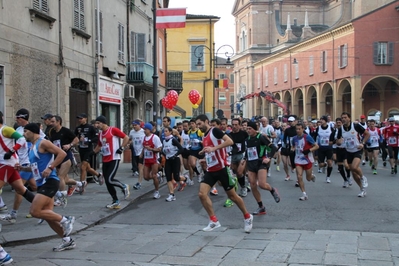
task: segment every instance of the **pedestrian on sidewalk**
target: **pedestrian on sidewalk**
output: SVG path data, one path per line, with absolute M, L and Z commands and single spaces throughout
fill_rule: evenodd
M 120 204 L 115 187 L 120 188 L 124 194 L 124 198 L 127 199 L 130 195 L 130 188 L 128 184 L 123 184 L 118 180 L 114 178 L 117 172 L 122 153 L 124 149 L 128 144 L 129 140 L 128 136 L 119 129 L 108 125 L 106 117 L 101 115 L 96 118 L 96 127 L 100 130 L 98 144 L 94 150 L 94 153 L 97 153 L 101 151 L 102 155 L 103 164 L 102 165 L 103 175 L 108 191 L 112 198 L 112 203 L 105 206 L 110 209 L 117 209 L 122 208 Z M 122 139 L 122 145 L 120 145 L 120 140 L 118 139 Z

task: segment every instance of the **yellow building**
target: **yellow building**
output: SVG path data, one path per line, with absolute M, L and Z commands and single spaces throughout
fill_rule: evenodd
M 183 71 L 183 89 L 179 96 L 178 102 L 174 109 L 166 114 L 172 117 L 176 116 L 189 117 L 204 113 L 210 117 L 214 117 L 215 112 L 213 80 L 214 76 L 214 59 L 214 25 L 220 18 L 216 16 L 204 15 L 192 15 L 188 14 L 186 17 L 186 28 L 167 29 L 167 67 L 168 71 Z M 193 109 L 193 105 L 189 100 L 188 95 L 191 90 L 196 90 L 201 94 L 203 98 L 202 102 L 197 109 Z

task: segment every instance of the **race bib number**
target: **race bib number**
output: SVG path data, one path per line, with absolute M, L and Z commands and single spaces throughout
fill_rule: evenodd
M 85 143 L 88 143 L 88 138 L 86 137 L 85 136 L 83 141 L 80 141 L 80 143 L 79 147 L 84 148 L 88 148 L 88 145 Z
M 35 180 L 39 180 L 42 179 L 42 176 L 41 176 L 39 171 L 37 162 L 35 162 L 31 164 L 31 168 L 32 174 Z
M 140 139 L 135 139 L 134 141 L 134 145 L 137 146 L 139 146 L 141 143 Z
M 206 162 L 208 167 L 212 167 L 218 164 L 218 163 L 215 152 L 209 152 L 211 153 L 206 153 L 205 156 Z
M 188 139 L 184 139 L 183 142 L 183 147 L 187 147 L 189 144 L 189 140 Z
M 199 141 L 195 139 L 192 139 L 191 142 L 191 146 L 194 148 L 199 148 L 200 144 L 199 146 Z
M 329 138 L 325 137 L 321 137 L 320 142 L 321 145 L 324 146 L 329 146 Z
M 397 144 L 397 138 L 395 137 L 389 137 L 388 142 L 390 144 Z
M 105 144 L 105 145 L 101 147 L 101 151 L 103 155 L 103 156 L 107 156 L 111 155 L 111 151 L 108 143 Z
M 153 152 L 148 150 L 145 150 L 144 153 L 144 158 L 147 159 L 152 159 L 153 157 Z
M 345 140 L 345 142 L 346 148 L 351 149 L 357 148 L 355 147 L 355 143 L 356 143 L 354 138 L 349 138 Z
M 53 144 L 59 148 L 63 148 L 61 146 L 61 141 L 59 140 L 55 140 L 54 139 Z
M 378 143 L 379 139 L 377 138 L 379 137 L 373 136 L 371 137 L 370 138 L 370 142 L 371 144 L 375 144 Z
M 247 149 L 248 155 L 248 161 L 257 160 L 259 158 L 256 147 L 251 147 Z

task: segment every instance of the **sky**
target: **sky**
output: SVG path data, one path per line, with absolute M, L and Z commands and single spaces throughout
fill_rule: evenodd
M 235 25 L 234 18 L 231 14 L 235 0 L 170 0 L 169 5 L 170 8 L 183 7 L 187 7 L 187 14 L 214 15 L 220 17 L 220 19 L 215 25 L 215 39 L 216 49 L 225 44 L 228 44 L 235 48 Z

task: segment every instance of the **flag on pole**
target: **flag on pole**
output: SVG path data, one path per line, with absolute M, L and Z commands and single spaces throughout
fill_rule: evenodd
M 162 8 L 156 10 L 156 27 L 157 29 L 168 28 L 183 28 L 185 27 L 186 17 L 186 8 Z
M 228 88 L 228 79 L 216 79 L 214 82 L 215 88 Z

